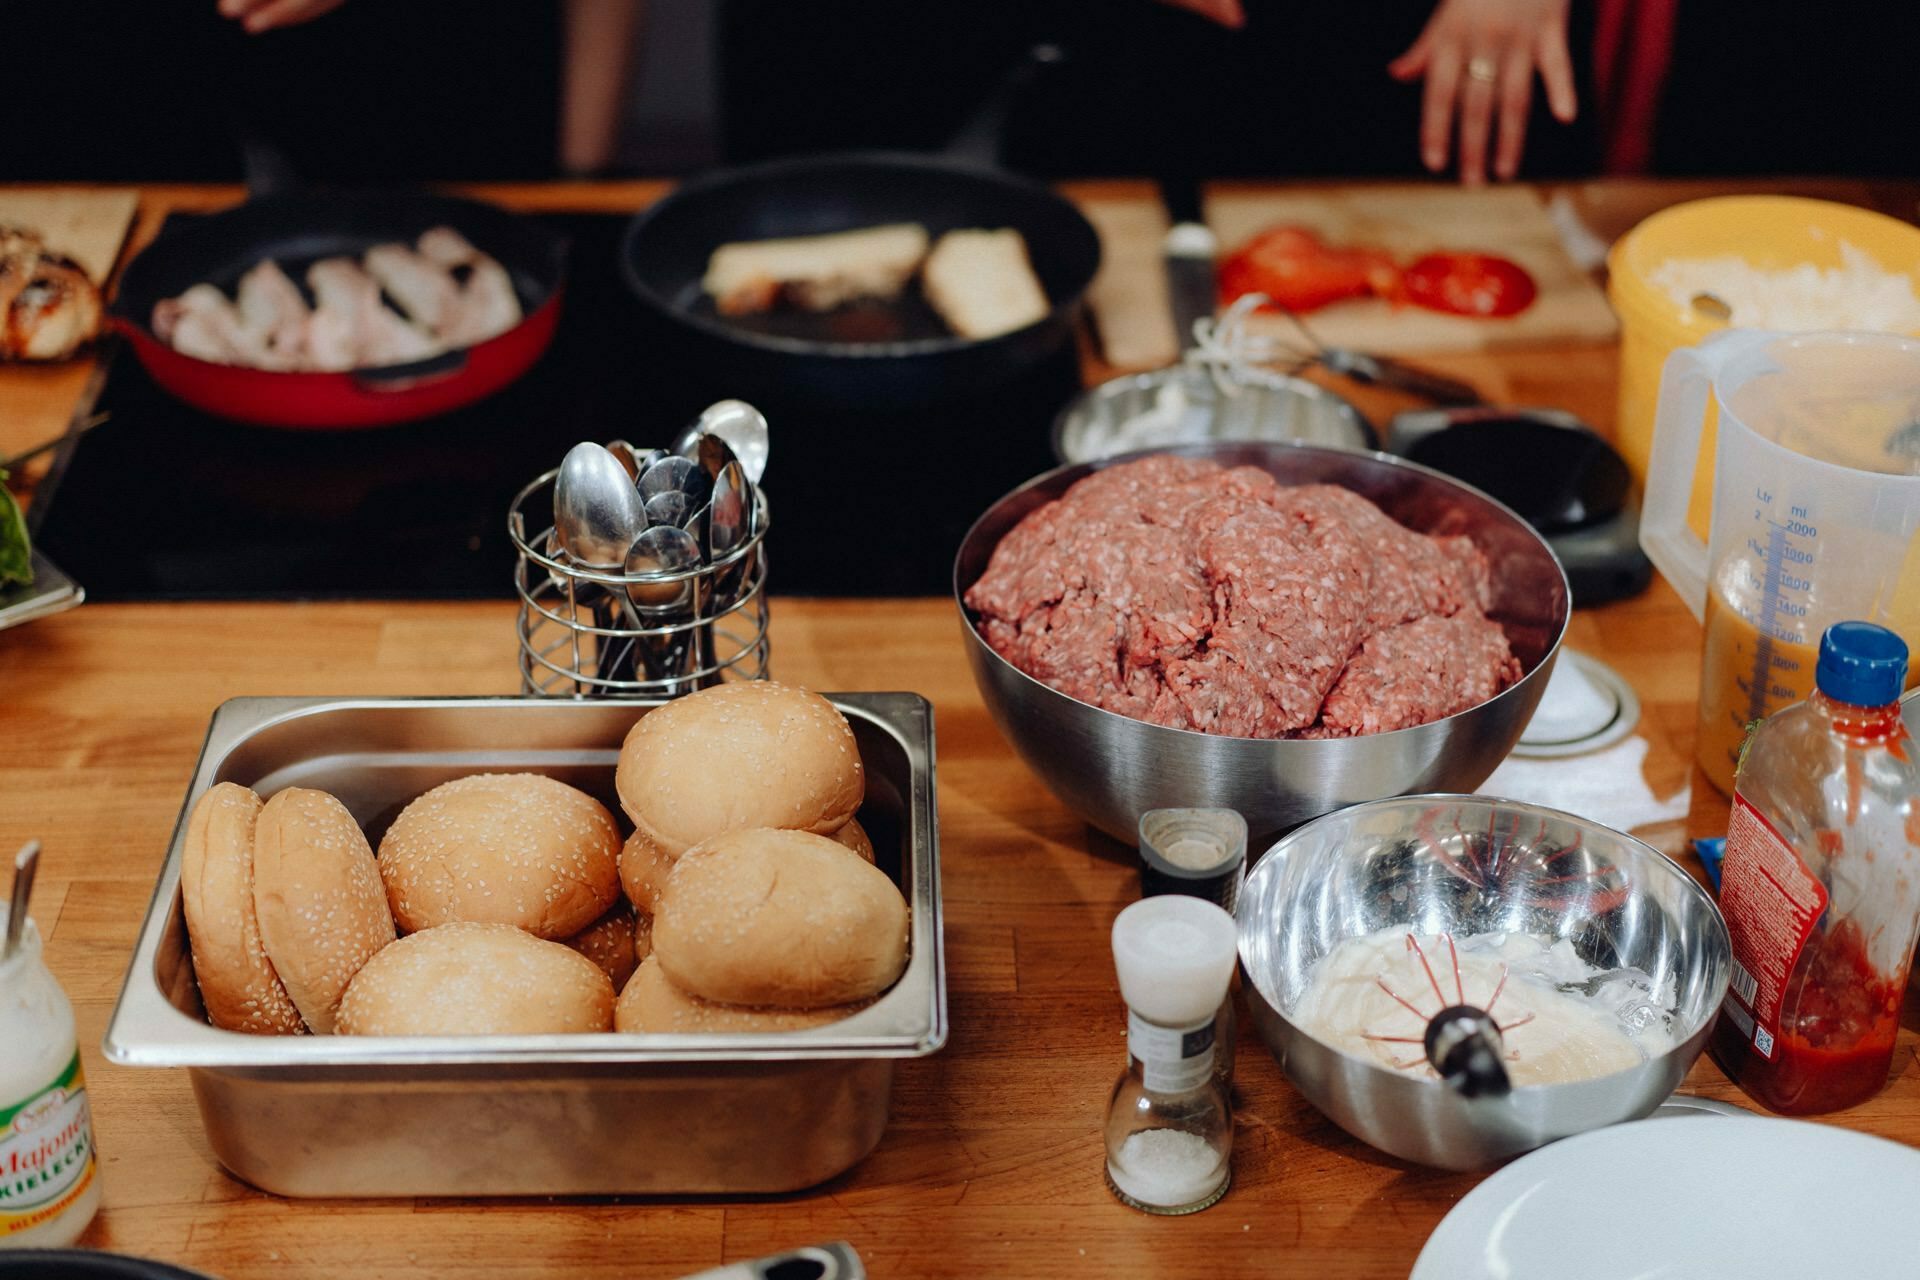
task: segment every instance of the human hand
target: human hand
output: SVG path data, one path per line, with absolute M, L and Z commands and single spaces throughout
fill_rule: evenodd
M 1563 123 L 1572 122 L 1577 107 L 1573 69 L 1566 41 L 1568 0 L 1443 0 L 1414 44 L 1387 68 L 1393 77 L 1406 82 L 1425 76 L 1420 144 L 1423 163 L 1435 173 L 1446 169 L 1457 101 L 1460 175 L 1464 185 L 1477 186 L 1485 180 L 1487 148 L 1497 102 L 1499 126 L 1493 172 L 1501 181 L 1514 178 L 1522 154 L 1535 72 L 1542 78 L 1552 114 Z
M 218 8 L 221 16 L 239 21 L 249 34 L 259 34 L 272 29 L 300 24 L 318 18 L 339 7 L 345 0 L 219 0 Z
M 1242 0 L 1160 0 L 1164 4 L 1192 12 L 1230 29 L 1239 29 L 1245 26 L 1245 15 Z

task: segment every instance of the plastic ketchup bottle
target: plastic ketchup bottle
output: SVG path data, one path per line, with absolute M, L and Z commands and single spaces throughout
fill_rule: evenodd
M 1734 975 L 1709 1046 L 1716 1061 L 1753 1098 L 1776 1113 L 1809 1114 L 1846 1108 L 1874 1096 L 1887 1081 L 1920 915 L 1920 769 L 1898 705 L 1909 653 L 1895 633 L 1868 623 L 1846 622 L 1832 625 L 1822 637 L 1812 697 L 1775 713 L 1755 730 L 1736 776 L 1720 899 L 1732 942 Z

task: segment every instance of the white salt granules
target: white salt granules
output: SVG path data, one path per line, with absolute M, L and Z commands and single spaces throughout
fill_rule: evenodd
M 1117 1159 L 1109 1159 L 1106 1169 L 1115 1186 L 1125 1195 L 1142 1204 L 1167 1207 L 1191 1205 L 1211 1195 L 1225 1179 L 1228 1170 L 1224 1159 L 1205 1139 L 1191 1132 L 1166 1128 L 1141 1131 L 1130 1136 L 1123 1142 Z

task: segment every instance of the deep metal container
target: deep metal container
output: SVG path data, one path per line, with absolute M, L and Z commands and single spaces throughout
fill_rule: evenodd
M 206 1023 L 192 973 L 179 887 L 186 813 L 201 792 L 226 780 L 269 794 L 292 785 L 328 790 L 347 805 L 375 845 L 400 809 L 415 796 L 448 779 L 485 771 L 537 771 L 582 788 L 614 807 L 613 771 L 625 732 L 654 705 L 531 698 L 429 699 L 239 698 L 216 710 L 103 1046 L 108 1060 L 128 1066 L 187 1067 L 213 1154 L 239 1178 L 271 1192 L 298 1197 L 772 1193 L 812 1186 L 849 1168 L 877 1145 L 886 1123 L 894 1061 L 938 1051 L 947 1033 L 930 704 L 914 693 L 827 695 L 851 722 L 868 776 L 860 819 L 874 839 L 877 864 L 895 878 L 911 908 L 909 967 L 877 1003 L 838 1023 L 797 1033 L 723 1035 L 618 1034 L 479 1037 L 243 1036 Z
M 1133 845 L 1142 813 L 1155 808 L 1206 807 L 1234 809 L 1247 819 L 1251 849 L 1283 831 L 1345 806 L 1394 795 L 1436 791 L 1472 791 L 1509 754 L 1539 704 L 1571 614 L 1566 577 L 1548 544 L 1513 511 L 1477 490 L 1428 468 L 1395 457 L 1284 443 L 1218 443 L 1155 451 L 1261 468 L 1285 484 L 1334 484 L 1356 491 L 1405 526 L 1427 534 L 1467 536 L 1487 556 L 1493 582 L 1489 617 L 1500 624 L 1525 672 L 1520 680 L 1475 707 L 1419 726 L 1341 739 L 1257 739 L 1208 734 L 1147 723 L 1081 702 L 1025 674 L 989 646 L 965 600 L 1002 538 L 1032 512 L 1096 470 L 1146 456 L 1143 452 L 1049 471 L 999 499 L 970 528 L 955 559 L 954 587 L 968 660 L 984 703 L 1004 737 L 1065 805 L 1108 834 Z

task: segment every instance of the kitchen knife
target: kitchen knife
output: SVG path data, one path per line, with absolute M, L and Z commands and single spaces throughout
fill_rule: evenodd
M 1215 236 L 1203 221 L 1201 193 L 1199 179 L 1187 174 L 1163 175 L 1159 181 L 1160 194 L 1172 225 L 1162 245 L 1177 340 L 1183 350 L 1193 345 L 1195 320 L 1214 317 L 1217 299 L 1215 264 L 1218 246 Z

